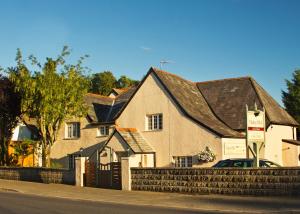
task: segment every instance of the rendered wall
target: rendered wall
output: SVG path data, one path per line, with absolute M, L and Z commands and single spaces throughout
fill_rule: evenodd
M 80 118 L 78 119 L 70 120 L 66 122 L 80 122 L 80 137 L 76 139 L 65 139 L 65 124 L 63 124 L 60 130 L 58 136 L 58 140 L 54 144 L 51 149 L 51 161 L 59 163 L 62 167 L 67 168 L 68 166 L 68 154 L 78 153 L 80 150 L 80 148 L 83 148 L 83 152 L 82 155 L 88 157 L 91 155 L 95 156 L 92 158 L 95 159 L 96 155 L 95 151 L 101 147 L 107 139 L 108 136 L 97 137 L 97 126 L 93 126 L 88 122 L 86 118 Z M 110 132 L 112 131 L 110 128 Z
M 197 154 L 208 146 L 217 154 L 217 161 L 221 159 L 222 155 L 222 150 L 221 139 L 215 134 L 189 119 L 178 109 L 168 94 L 164 91 L 162 86 L 155 77 L 151 73 L 148 77 L 118 119 L 116 123 L 119 127 L 128 128 L 136 128 L 141 132 L 143 136 L 153 147 L 156 153 L 156 163 L 158 167 L 167 167 L 172 166 L 173 156 L 193 156 L 194 166 L 204 166 L 206 164 L 200 165 L 197 159 Z M 146 114 L 163 113 L 163 129 L 156 131 L 147 131 L 145 126 Z M 211 165 L 214 163 L 210 163 L 205 166 Z
M 264 151 L 264 158 L 268 159 L 277 163 L 284 166 L 297 166 L 298 164 L 298 158 L 297 151 L 299 155 L 299 153 L 298 148 L 292 145 L 287 146 L 283 144 L 282 139 L 292 139 L 296 137 L 295 132 L 293 136 L 293 132 L 295 131 L 292 127 L 288 126 L 276 125 L 272 125 L 268 127 L 266 134 L 266 139 Z M 289 147 L 291 149 L 286 149 Z

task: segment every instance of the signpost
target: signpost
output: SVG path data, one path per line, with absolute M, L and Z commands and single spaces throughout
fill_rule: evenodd
M 254 167 L 259 167 L 259 151 L 262 147 L 265 141 L 265 112 L 264 108 L 263 111 L 257 109 L 257 106 L 255 102 L 254 109 L 255 110 L 249 110 L 247 104 L 246 107 L 247 129 L 246 131 L 247 139 L 246 137 L 247 151 L 247 156 L 249 159 L 249 150 L 250 150 L 254 157 Z

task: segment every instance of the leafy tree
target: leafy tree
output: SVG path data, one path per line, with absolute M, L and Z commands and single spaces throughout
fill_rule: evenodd
M 14 84 L 6 77 L 0 74 L 0 165 L 9 165 L 12 159 L 9 154 L 8 150 L 14 128 L 17 126 L 18 120 L 21 112 L 20 103 L 21 102 L 19 94 L 14 91 Z
M 137 85 L 139 81 L 133 80 L 128 77 L 124 75 L 122 75 L 118 80 L 116 84 L 117 86 L 117 88 L 127 88 L 134 85 Z
M 29 59 L 33 66 L 36 66 L 38 70 L 32 73 L 26 66 L 22 57 L 21 51 L 18 48 L 16 60 L 17 64 L 16 69 L 9 71 L 10 79 L 16 84 L 16 89 L 21 95 L 21 108 L 22 112 L 29 117 L 32 117 L 36 119 L 42 150 L 42 166 L 50 166 L 50 147 L 56 142 L 59 130 L 66 119 L 74 117 L 80 117 L 86 114 L 87 109 L 84 103 L 84 95 L 86 94 L 89 87 L 89 83 L 83 75 L 85 68 L 82 67 L 82 63 L 86 56 L 80 58 L 77 64 L 74 65 L 66 64 L 65 58 L 70 54 L 68 47 L 65 46 L 61 54 L 56 59 L 46 58 L 46 62 L 42 66 L 32 54 Z
M 104 72 L 93 74 L 92 78 L 91 79 L 91 86 L 90 90 L 92 93 L 96 93 L 104 95 L 108 95 L 111 92 L 112 88 L 116 87 L 116 79 L 112 73 L 113 72 L 108 71 L 104 71 Z
M 17 157 L 18 161 L 20 156 L 21 158 L 21 164 L 22 168 L 24 166 L 24 162 L 25 158 L 32 154 L 33 154 L 35 145 L 36 145 L 36 142 L 28 139 L 25 139 L 24 141 L 18 142 L 13 145 L 14 151 L 14 155 Z
M 283 91 L 282 92 L 282 100 L 286 109 L 289 113 L 292 116 L 296 119 L 299 124 L 300 122 L 300 70 L 295 70 L 297 71 L 294 71 L 292 80 L 286 80 L 287 88 L 287 92 Z

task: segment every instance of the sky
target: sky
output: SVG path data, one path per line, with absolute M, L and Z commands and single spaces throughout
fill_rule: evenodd
M 42 62 L 48 57 L 56 57 L 66 44 L 73 50 L 68 62 L 74 63 L 81 56 L 87 54 L 91 56 L 83 64 L 91 69 L 91 73 L 101 72 L 107 70 L 112 71 L 116 77 L 126 75 L 134 79 L 141 79 L 147 72 L 151 66 L 160 67 L 160 60 L 170 61 L 161 68 L 195 82 L 244 76 L 252 76 L 281 104 L 281 90 L 286 90 L 285 79 L 291 79 L 293 71 L 300 67 L 300 1 L 284 0 L 128 0 L 94 0 L 0 0 L 0 66 L 5 68 L 15 65 L 16 48 L 21 48 L 24 57 L 34 54 Z

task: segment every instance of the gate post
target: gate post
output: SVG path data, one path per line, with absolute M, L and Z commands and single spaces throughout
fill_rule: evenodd
M 130 192 L 131 188 L 131 178 L 130 161 L 130 157 L 122 157 L 121 160 L 121 169 L 122 185 L 122 190 L 129 190 Z
M 78 186 L 83 187 L 84 185 L 84 180 L 85 166 L 85 162 L 87 159 L 87 157 L 76 157 L 75 160 L 75 182 L 76 186 Z

